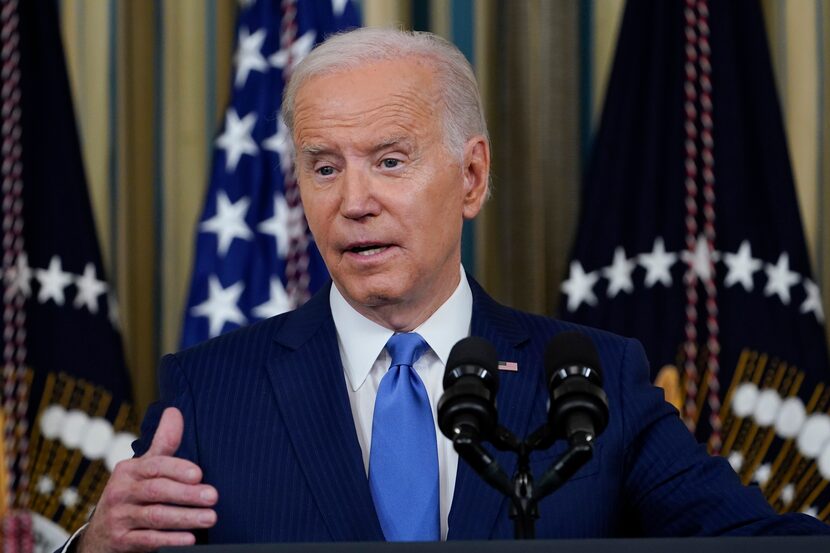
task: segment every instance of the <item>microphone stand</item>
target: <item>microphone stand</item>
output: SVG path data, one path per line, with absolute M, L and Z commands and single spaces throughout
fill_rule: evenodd
M 527 440 L 520 440 L 509 430 L 501 426 L 496 427 L 491 443 L 498 450 L 515 452 L 518 456 L 517 469 L 511 481 L 494 457 L 482 445 L 478 433 L 465 425 L 458 428 L 453 439 L 454 447 L 461 457 L 490 485 L 511 499 L 510 519 L 514 521 L 514 535 L 516 539 L 535 539 L 535 521 L 539 518 L 538 503 L 559 488 L 581 467 L 590 460 L 593 454 L 593 435 L 583 431 L 574 432 L 568 439 L 568 448 L 535 483 L 530 466 L 531 451 L 548 449 L 557 438 L 549 425 L 545 424 L 532 433 Z

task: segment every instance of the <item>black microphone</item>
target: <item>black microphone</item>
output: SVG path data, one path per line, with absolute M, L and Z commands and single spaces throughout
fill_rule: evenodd
M 458 341 L 450 352 L 443 381 L 444 392 L 437 406 L 437 415 L 439 426 L 443 434 L 452 440 L 463 433 L 477 439 L 486 439 L 491 435 L 497 424 L 496 396 L 498 389 L 498 355 L 493 345 L 483 338 L 471 336 Z
M 609 413 L 607 397 L 602 388 L 602 371 L 595 345 L 588 336 L 574 331 L 559 333 L 548 343 L 545 353 L 546 380 L 550 396 L 549 423 L 556 437 L 570 439 L 580 435 L 590 441 L 601 433 L 607 426 Z
M 486 340 L 476 337 L 468 337 L 459 341 L 450 352 L 443 381 L 444 393 L 438 403 L 437 414 L 439 427 L 443 434 L 451 440 L 457 452 L 485 481 L 505 495 L 513 496 L 513 485 L 495 458 L 482 444 L 496 433 L 497 421 L 496 395 L 498 390 L 498 355 L 493 345 Z

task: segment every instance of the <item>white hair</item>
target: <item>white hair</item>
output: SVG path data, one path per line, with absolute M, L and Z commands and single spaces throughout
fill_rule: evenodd
M 445 147 L 461 159 L 465 143 L 474 136 L 483 135 L 489 144 L 489 139 L 479 90 L 473 70 L 466 58 L 452 43 L 432 33 L 368 27 L 333 35 L 317 47 L 296 66 L 285 90 L 281 111 L 284 120 L 293 137 L 296 94 L 303 83 L 312 77 L 349 70 L 371 62 L 412 56 L 431 60 L 439 86 L 439 93 L 442 99 Z

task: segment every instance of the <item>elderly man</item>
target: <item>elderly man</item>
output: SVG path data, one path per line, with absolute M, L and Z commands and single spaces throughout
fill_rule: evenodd
M 512 537 L 507 500 L 480 480 L 435 427 L 435 410 L 448 353 L 455 341 L 472 334 L 490 339 L 503 360 L 517 362 L 518 371 L 503 374 L 499 398 L 501 422 L 521 436 L 545 420 L 547 395 L 543 384 L 542 351 L 550 337 L 572 326 L 497 305 L 464 271 L 459 261 L 462 221 L 476 217 L 488 194 L 490 151 L 478 90 L 471 68 L 457 48 L 431 34 L 362 29 L 334 37 L 313 51 L 297 68 L 284 98 L 283 112 L 295 142 L 297 174 L 308 221 L 334 282 L 301 308 L 163 359 L 160 400 L 147 414 L 134 459 L 118 465 L 79 544 L 82 551 L 130 551 L 193 543 L 197 537 L 210 542 L 479 539 Z M 777 532 L 822 532 L 827 527 L 805 516 L 776 517 L 758 491 L 742 487 L 726 463 L 702 453 L 659 391 L 649 386 L 645 356 L 636 342 L 589 329 L 580 329 L 596 342 L 605 372 L 611 424 L 597 442 L 595 458 L 541 506 L 536 535 L 543 538 Z M 537 475 L 563 450 L 560 442 L 531 460 Z M 509 454 L 499 460 L 510 471 Z

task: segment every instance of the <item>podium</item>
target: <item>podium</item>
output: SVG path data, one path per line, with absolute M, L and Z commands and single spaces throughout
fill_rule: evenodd
M 225 545 L 208 545 L 161 549 L 160 553 L 415 553 L 737 553 L 741 551 L 755 553 L 830 553 L 830 536 L 775 536 L 768 537 L 652 538 L 563 540 L 487 541 L 463 541 L 416 543 L 357 542 L 345 543 L 300 543 Z

